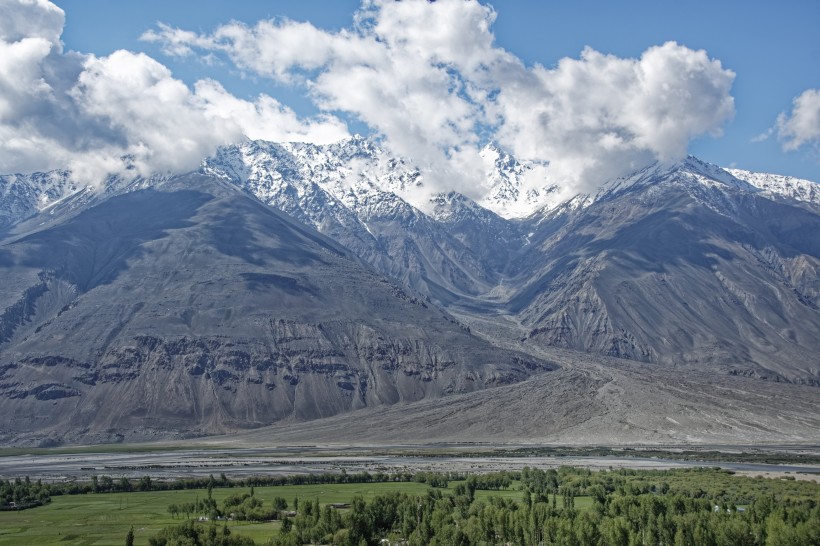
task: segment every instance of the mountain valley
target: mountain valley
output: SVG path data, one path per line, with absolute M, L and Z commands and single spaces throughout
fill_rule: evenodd
M 817 391 L 820 382 L 820 196 L 813 182 L 720 168 L 691 157 L 672 165 L 657 164 L 606 184 L 597 193 L 566 196 L 560 185 L 544 181 L 534 188 L 524 175 L 533 167 L 488 146 L 487 180 L 473 198 L 451 191 L 424 198 L 425 180 L 409 160 L 391 157 L 372 140 L 357 137 L 328 146 L 254 141 L 222 149 L 195 173 L 130 180 L 111 178 L 101 190 L 77 185 L 66 171 L 0 177 L 0 266 L 6 281 L 0 290 L 0 406 L 7 418 L 0 433 L 3 444 L 37 445 L 137 441 L 241 432 L 248 442 L 453 440 L 594 443 L 816 443 L 819 439 Z

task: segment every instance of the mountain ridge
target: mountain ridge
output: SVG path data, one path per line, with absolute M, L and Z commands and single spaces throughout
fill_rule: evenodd
M 451 316 L 371 270 L 346 248 L 226 183 L 204 175 L 192 174 L 114 195 L 4 242 L 0 248 L 0 266 L 7 281 L 0 290 L 0 408 L 5 416 L 0 435 L 5 441 L 110 441 L 223 432 L 285 420 L 303 421 L 371 405 L 390 404 L 505 384 L 554 369 L 555 365 L 519 352 L 503 351 L 476 337 Z
M 141 440 L 216 433 L 318 419 L 342 424 L 348 412 L 366 411 L 368 423 L 385 425 L 378 407 L 410 407 L 419 420 L 451 404 L 435 401 L 459 394 L 452 407 L 472 407 L 470 392 L 487 391 L 478 398 L 499 409 L 517 396 L 546 397 L 542 403 L 557 412 L 584 406 L 584 397 L 607 387 L 595 358 L 617 369 L 633 361 L 641 372 L 622 372 L 612 389 L 635 396 L 635 386 L 674 378 L 702 387 L 709 379 L 764 396 L 767 386 L 779 382 L 782 395 L 812 407 L 805 394 L 820 384 L 820 211 L 812 182 L 721 168 L 691 156 L 673 165 L 655 164 L 522 218 L 507 219 L 457 191 L 434 194 L 421 211 L 401 196 L 425 189 L 411 162 L 386 157 L 373 141 L 359 138 L 328 146 L 253 142 L 224 148 L 193 174 L 131 179 L 111 178 L 99 189 L 72 183 L 67 171 L 0 178 L 0 190 L 21 195 L 1 208 L 0 265 L 7 280 L 0 293 L 0 404 L 10 419 L 2 441 L 29 443 Z M 621 416 L 590 415 L 589 424 L 555 421 L 558 437 L 539 429 L 544 438 L 581 438 L 621 422 L 637 442 L 645 425 L 659 432 L 661 423 L 628 411 L 647 412 L 645 405 L 620 404 L 608 395 L 595 411 Z M 736 423 L 718 435 L 758 441 L 771 422 L 763 407 L 747 429 L 743 415 L 692 392 L 693 407 Z M 512 185 L 524 168 L 499 150 L 487 149 L 511 175 L 498 177 L 499 195 L 521 200 Z M 704 427 L 703 419 L 694 418 L 668 437 L 684 442 L 689 427 Z M 124 401 L 107 419 L 94 418 L 113 396 Z M 522 422 L 537 419 L 537 405 L 524 404 Z M 469 418 L 461 424 L 477 434 L 480 423 Z M 676 390 L 679 407 L 686 407 L 686 395 Z M 796 427 L 790 437 L 808 439 Z

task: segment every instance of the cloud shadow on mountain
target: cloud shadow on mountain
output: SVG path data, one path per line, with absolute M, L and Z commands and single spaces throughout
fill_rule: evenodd
M 181 229 L 195 225 L 191 220 L 205 203 L 212 199 L 212 195 L 192 190 L 168 192 L 146 189 L 111 198 L 95 207 L 84 211 L 66 222 L 45 230 L 31 234 L 9 244 L 7 248 L 25 257 L 19 265 L 50 271 L 86 292 L 98 286 L 111 283 L 128 267 L 128 260 L 140 257 L 144 252 L 142 244 L 164 238 L 170 230 Z

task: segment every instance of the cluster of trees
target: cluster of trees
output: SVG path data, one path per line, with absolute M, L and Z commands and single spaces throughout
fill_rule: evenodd
M 816 484 L 732 477 L 730 473 L 711 469 L 698 469 L 655 472 L 626 470 L 595 472 L 581 469 L 563 468 L 556 470 L 525 469 L 519 473 L 501 473 L 470 476 L 450 489 L 434 488 L 419 496 L 396 492 L 375 497 L 369 501 L 357 496 L 343 511 L 318 501 L 294 501 L 295 517 L 282 516 L 281 531 L 269 540 L 271 546 L 322 544 L 342 546 L 373 546 L 388 543 L 406 546 L 437 545 L 625 545 L 759 545 L 763 546 L 820 544 L 820 497 Z M 508 495 L 477 498 L 475 492 L 480 489 L 504 489 L 512 486 L 520 490 L 520 498 Z M 223 508 L 241 506 L 255 496 L 238 492 L 223 503 Z M 185 532 L 221 536 L 218 532 L 189 526 Z M 272 504 L 287 508 L 287 503 L 281 498 Z
M 267 506 L 264 501 L 254 495 L 253 487 L 249 493 L 236 493 L 229 496 L 223 501 L 223 506 L 222 511 L 223 515 L 235 520 L 246 521 L 268 521 L 281 518 L 283 512 L 287 509 L 288 505 L 287 501 L 281 497 L 275 497 L 270 506 Z
M 679 495 L 661 496 L 649 494 L 623 496 L 616 494 L 606 497 L 605 503 L 595 503 L 593 509 L 578 512 L 572 505 L 556 508 L 552 503 L 536 502 L 529 504 L 496 498 L 486 502 L 473 500 L 463 495 L 445 495 L 434 489 L 425 496 L 412 496 L 398 493 L 380 496 L 367 503 L 360 497 L 353 500 L 350 511 L 343 515 L 327 507 L 302 512 L 270 542 L 275 546 L 293 546 L 318 543 L 345 546 L 377 545 L 383 540 L 408 546 L 449 545 L 457 546 L 506 544 L 523 546 L 542 544 L 579 545 L 716 545 L 799 545 L 820 544 L 820 507 L 808 502 L 774 502 L 770 498 L 750 507 L 748 513 L 714 511 L 711 500 L 687 498 Z
M 388 474 L 383 472 L 371 473 L 365 471 L 351 474 L 343 473 L 330 473 L 278 476 L 257 476 L 241 479 L 229 479 L 223 472 L 217 479 L 213 476 L 197 478 L 188 478 L 164 481 L 152 480 L 150 476 L 146 475 L 134 480 L 124 477 L 115 479 L 109 476 L 92 476 L 90 481 L 86 482 L 73 481 L 61 483 L 39 484 L 48 496 L 72 495 L 98 493 L 148 491 L 191 490 L 197 489 L 247 487 L 357 483 L 409 482 L 415 481 L 437 487 L 447 487 L 449 480 L 464 480 L 466 475 L 457 473 L 409 472 L 400 472 Z
M 165 528 L 153 537 L 149 538 L 149 546 L 252 546 L 256 543 L 249 538 L 231 534 L 227 526 L 218 527 L 214 525 L 206 526 L 195 525 L 192 521 L 184 524 Z
M 449 474 L 433 472 L 418 472 L 413 477 L 413 481 L 420 483 L 424 483 L 433 487 L 444 488 L 448 487 L 450 478 Z
M 23 480 L 18 478 L 13 481 L 9 480 L 0 480 L 0 510 L 20 510 L 42 505 L 51 501 L 48 487 L 43 485 L 40 480 L 32 482 L 28 476 Z
M 100 493 L 181 490 L 245 487 L 356 483 L 415 482 L 428 484 L 433 487 L 446 488 L 450 480 L 464 480 L 467 476 L 458 473 L 418 472 L 420 473 L 402 472 L 388 474 L 381 472 L 374 473 L 364 472 L 349 474 L 344 471 L 337 474 L 331 473 L 279 476 L 258 476 L 241 479 L 230 479 L 223 473 L 216 479 L 212 474 L 206 478 L 189 478 L 164 481 L 157 481 L 146 475 L 134 480 L 124 476 L 116 479 L 106 475 L 92 476 L 90 481 L 86 482 L 43 483 L 39 480 L 33 484 L 28 476 L 22 479 L 0 481 L 0 510 L 18 510 L 35 507 L 50 502 L 52 496 Z M 202 511 L 200 506 L 192 507 L 188 506 L 188 515 Z M 176 514 L 185 514 L 183 507 L 179 506 Z M 512 473 L 510 479 L 516 479 L 517 474 Z M 479 484 L 478 489 L 485 488 Z
M 212 521 L 204 525 L 190 521 L 164 530 L 150 539 L 156 545 L 186 544 L 216 546 L 254 543 L 212 522 L 220 518 L 255 521 L 282 520 L 281 529 L 269 542 L 274 546 L 321 544 L 368 546 L 388 542 L 405 545 L 561 544 L 568 545 L 620 544 L 784 545 L 820 544 L 820 494 L 816 484 L 808 482 L 738 478 L 716 468 L 663 471 L 618 470 L 598 472 L 564 467 L 553 470 L 534 469 L 469 476 L 448 473 L 354 474 L 329 474 L 228 480 L 225 476 L 157 483 L 148 476 L 135 480 L 99 477 L 87 483 L 45 484 L 28 479 L 0 480 L 0 509 L 21 509 L 50 501 L 50 495 L 195 488 L 208 489 L 205 498 L 167 507 L 174 518 L 206 516 Z M 315 500 L 292 503 L 296 515 L 288 516 L 288 503 L 284 498 L 263 499 L 254 493 L 254 485 L 366 483 L 381 481 L 416 481 L 433 487 L 424 495 L 397 493 L 382 495 L 368 501 L 358 497 L 342 510 Z M 248 489 L 234 491 L 219 504 L 212 496 L 213 488 L 244 486 Z M 476 497 L 476 490 L 507 491 L 515 486 L 514 495 Z
M 360 497 L 353 500 L 350 510 L 343 515 L 327 507 L 301 511 L 271 542 L 275 546 L 291 546 L 320 543 L 347 546 L 376 545 L 387 539 L 391 544 L 424 545 L 476 545 L 507 544 L 524 546 L 541 544 L 582 545 L 731 545 L 799 545 L 820 544 L 820 505 L 814 500 L 777 499 L 771 495 L 759 498 L 742 512 L 707 498 L 696 498 L 680 493 L 597 491 L 590 509 L 579 511 L 574 506 L 575 495 L 572 488 L 554 491 L 550 499 L 524 491 L 530 500 L 517 501 L 495 497 L 483 502 L 470 497 L 467 487 L 448 496 L 438 489 L 420 497 L 397 493 L 377 497 L 368 503 Z M 559 507 L 556 499 L 560 495 L 562 499 Z
M 181 515 L 188 520 L 191 516 L 206 517 L 211 520 L 227 519 L 245 521 L 268 521 L 280 519 L 288 506 L 287 500 L 280 497 L 275 497 L 269 506 L 260 498 L 255 496 L 253 486 L 248 493 L 238 492 L 230 495 L 224 499 L 221 508 L 212 495 L 212 488 L 207 489 L 207 497 L 202 499 L 198 498 L 191 502 L 168 505 L 168 513 L 175 518 Z
M 469 478 L 464 474 L 452 472 L 400 472 L 388 474 L 383 472 L 371 473 L 365 471 L 351 474 L 342 471 L 341 473 L 331 473 L 277 476 L 258 476 L 241 479 L 229 479 L 223 472 L 217 479 L 212 475 L 200 478 L 188 478 L 164 481 L 157 481 L 146 475 L 134 480 L 124 476 L 116 479 L 106 475 L 91 477 L 90 481 L 84 482 L 75 481 L 43 484 L 39 481 L 33 486 L 28 476 L 24 480 L 18 479 L 14 482 L 0 481 L 0 510 L 14 500 L 19 507 L 25 505 L 21 500 L 29 495 L 18 492 L 19 499 L 10 498 L 8 502 L 4 502 L 4 495 L 16 487 L 20 492 L 33 487 L 37 498 L 46 503 L 52 496 L 100 493 L 207 489 L 220 488 L 331 484 L 352 483 L 414 482 L 425 483 L 433 487 L 447 488 L 450 481 L 461 481 Z M 476 481 L 476 489 L 496 489 L 508 487 L 511 482 L 519 478 L 520 472 L 503 472 L 486 476 L 474 476 L 468 477 Z

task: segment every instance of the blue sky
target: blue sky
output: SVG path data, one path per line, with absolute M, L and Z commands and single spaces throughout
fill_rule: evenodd
M 820 181 L 820 128 L 793 125 L 802 137 L 791 136 L 792 150 L 783 149 L 788 136 L 778 139 L 777 116 L 790 116 L 796 97 L 820 86 L 820 35 L 815 27 L 820 19 L 820 3 L 812 0 L 758 1 L 572 1 L 530 2 L 498 0 L 489 3 L 497 14 L 488 31 L 495 41 L 486 54 L 498 61 L 502 49 L 527 68 L 518 73 L 522 81 L 542 77 L 550 94 L 574 69 L 559 63 L 564 58 L 579 60 L 587 46 L 603 57 L 581 61 L 575 68 L 582 71 L 617 65 L 621 59 L 638 61 L 650 49 L 674 40 L 682 48 L 664 51 L 660 57 L 695 62 L 707 78 L 697 85 L 708 85 L 715 104 L 698 119 L 681 121 L 692 125 L 681 135 L 658 133 L 650 128 L 635 141 L 623 145 L 630 150 L 628 166 L 649 158 L 672 157 L 683 139 L 691 153 L 719 165 L 786 174 Z M 490 108 L 507 123 L 494 134 L 515 153 L 549 161 L 568 150 L 549 140 L 553 132 L 568 129 L 556 121 L 542 131 L 521 117 L 521 100 L 540 100 L 533 90 L 517 97 L 519 109 L 485 104 L 473 97 L 452 96 L 454 107 L 471 111 L 460 118 L 443 119 L 442 126 L 459 134 L 425 134 L 424 124 L 407 131 L 395 130 L 397 119 L 374 116 L 354 104 L 356 98 L 322 89 L 323 78 L 339 78 L 331 69 L 309 67 L 310 60 L 296 58 L 275 74 L 255 64 L 236 43 L 217 39 L 217 31 L 238 20 L 250 37 L 259 21 L 275 19 L 280 31 L 283 18 L 312 24 L 329 40 L 345 29 L 351 29 L 355 13 L 362 7 L 358 1 L 213 1 L 183 2 L 148 0 L 127 3 L 98 0 L 55 0 L 66 13 L 61 38 L 65 50 L 102 60 L 99 74 L 113 69 L 113 51 L 144 52 L 193 90 L 198 80 L 217 80 L 229 95 L 253 103 L 261 95 L 268 95 L 310 123 L 293 130 L 307 134 L 333 116 L 323 135 L 330 135 L 342 122 L 350 132 L 382 133 L 397 151 L 415 153 L 435 166 L 437 154 L 452 161 L 454 152 L 474 143 L 470 132 L 480 131 L 496 121 L 488 121 Z M 545 96 L 541 109 L 554 120 L 562 107 L 582 116 L 590 103 L 576 104 L 559 93 Z M 158 23 L 188 35 L 191 54 L 176 55 L 169 52 L 170 31 L 163 34 Z M 618 140 L 641 125 L 634 112 L 606 137 Z M 604 104 L 595 99 L 606 116 L 620 116 L 619 107 L 636 109 L 636 105 Z M 586 169 L 594 175 L 604 167 L 588 165 L 580 158 L 564 167 Z M 697 100 L 678 103 L 680 117 L 699 107 Z M 732 83 L 728 94 L 735 105 L 728 115 L 721 85 Z M 601 139 L 599 133 L 578 136 L 577 147 Z M 577 94 L 595 94 L 596 76 L 585 87 L 577 87 Z M 526 133 L 531 140 L 548 142 L 544 146 L 528 145 L 518 133 Z M 473 82 L 474 75 L 461 72 L 452 80 Z M 153 42 L 139 38 L 149 30 L 159 34 Z M 434 150 L 422 150 L 417 143 L 429 139 Z M 695 51 L 705 50 L 710 61 L 696 59 Z M 325 62 L 340 63 L 333 53 L 325 52 Z M 673 88 L 687 85 L 683 76 L 670 84 Z M 650 95 L 638 105 L 657 106 Z M 500 82 L 479 82 L 487 90 Z M 656 146 L 651 139 L 670 140 Z M 615 96 L 622 91 L 613 88 L 607 92 Z M 344 65 L 350 70 L 367 64 Z M 545 67 L 540 77 L 535 65 Z M 755 138 L 770 131 L 768 139 Z M 721 70 L 708 62 L 719 61 Z M 724 135 L 713 136 L 718 127 Z M 203 148 L 192 147 L 191 155 Z
M 498 14 L 493 29 L 497 44 L 529 64 L 554 65 L 561 57 L 577 57 L 585 46 L 621 57 L 638 57 L 646 48 L 672 40 L 693 49 L 702 49 L 737 74 L 732 89 L 736 107 L 735 117 L 724 125 L 724 137 L 701 137 L 692 142 L 689 150 L 699 157 L 722 165 L 794 175 L 820 181 L 820 156 L 815 149 L 784 152 L 774 137 L 760 143 L 751 140 L 771 128 L 780 112 L 789 110 L 793 99 L 806 89 L 820 87 L 820 33 L 816 27 L 820 18 L 820 3 L 813 0 L 772 2 L 768 1 L 580 1 L 525 2 L 512 0 L 489 1 Z M 301 112 L 313 111 L 302 90 L 257 78 L 240 78 L 236 69 L 208 67 L 192 59 L 176 59 L 163 55 L 156 44 L 144 43 L 137 38 L 159 21 L 182 28 L 206 32 L 233 19 L 252 24 L 261 19 L 284 16 L 299 21 L 309 21 L 320 28 L 334 30 L 349 26 L 360 2 L 347 0 L 319 1 L 220 1 L 176 2 L 150 0 L 128 3 L 97 0 L 65 0 L 56 2 L 66 11 L 66 27 L 62 38 L 68 48 L 103 55 L 120 48 L 145 51 L 171 68 L 176 76 L 190 83 L 201 77 L 215 77 L 235 93 L 249 97 L 261 92 L 270 93 Z

